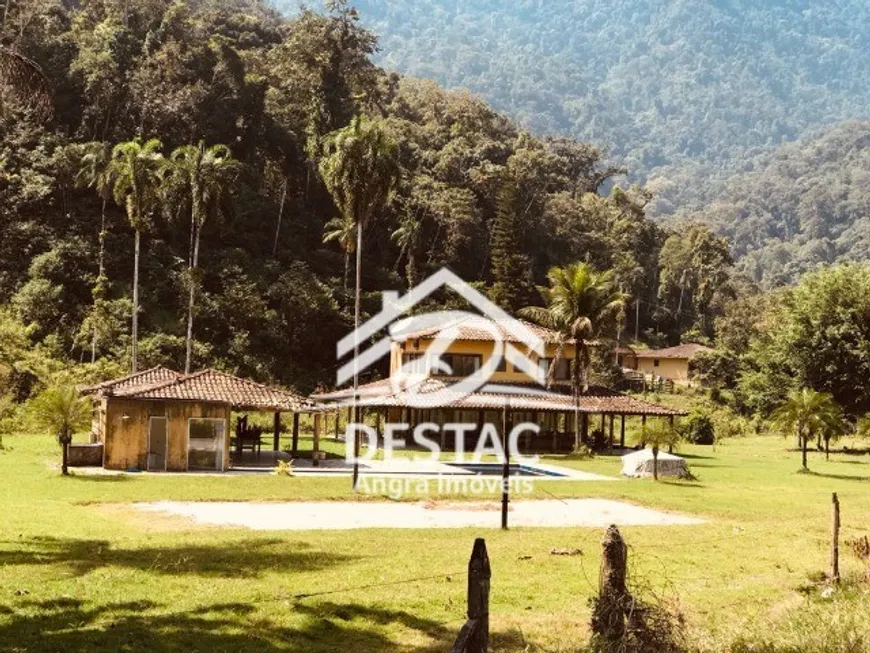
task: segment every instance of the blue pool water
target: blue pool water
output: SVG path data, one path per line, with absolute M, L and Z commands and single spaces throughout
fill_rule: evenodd
M 481 476 L 502 476 L 503 472 L 503 466 L 498 463 L 449 463 L 449 466 L 465 470 Z M 509 476 L 514 477 L 565 477 L 564 474 L 527 465 L 517 464 L 511 464 L 509 467 Z

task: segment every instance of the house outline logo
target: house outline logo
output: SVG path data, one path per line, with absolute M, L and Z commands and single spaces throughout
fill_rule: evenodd
M 469 395 L 487 385 L 503 359 L 511 362 L 516 370 L 521 371 L 540 385 L 544 385 L 544 374 L 533 357 L 545 358 L 545 342 L 528 325 L 513 317 L 449 269 L 444 267 L 401 296 L 395 291 L 383 291 L 381 311 L 337 343 L 336 349 L 338 360 L 353 352 L 357 343 L 361 346 L 380 332 L 388 329 L 391 336 L 385 336 L 338 368 L 337 385 L 343 385 L 389 354 L 393 342 L 405 342 L 404 334 L 427 328 L 435 333 L 426 352 L 426 371 L 452 372 L 442 358 L 456 338 L 462 322 L 468 319 L 476 320 L 475 326 L 488 331 L 493 343 L 493 354 L 474 373 L 453 382 L 446 388 L 454 399 Z M 452 289 L 480 314 L 463 311 L 437 311 L 405 317 L 416 305 L 444 287 Z M 415 373 L 410 362 L 402 365 L 401 374 L 391 376 L 394 395 L 401 395 L 405 404 L 414 407 L 432 407 L 441 400 L 436 397 L 426 397 L 421 384 L 404 382 Z M 517 391 L 507 386 L 499 386 L 499 391 L 509 394 Z

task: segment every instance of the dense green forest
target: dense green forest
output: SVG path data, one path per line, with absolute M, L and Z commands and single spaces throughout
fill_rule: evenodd
M 707 221 L 731 239 L 740 269 L 768 287 L 791 282 L 820 262 L 867 258 L 862 184 L 862 127 L 849 122 L 824 133 L 840 122 L 870 117 L 870 82 L 863 58 L 868 46 L 870 10 L 865 3 L 779 0 L 678 1 L 491 2 L 358 0 L 362 21 L 382 36 L 377 61 L 388 69 L 437 80 L 449 88 L 467 86 L 536 134 L 566 134 L 599 145 L 617 165 L 625 166 L 630 181 L 643 184 L 654 195 L 646 211 L 651 217 L 679 215 Z M 297 2 L 284 0 L 276 3 L 291 11 Z
M 326 137 L 362 113 L 397 146 L 400 180 L 386 207 L 366 227 L 363 260 L 364 311 L 377 311 L 381 289 L 401 289 L 444 265 L 488 291 L 511 310 L 542 301 L 537 289 L 551 266 L 585 260 L 601 270 L 612 269 L 632 303 L 622 327 L 658 342 L 677 342 L 685 331 L 703 339 L 713 337 L 713 319 L 733 290 L 727 245 L 699 225 L 672 235 L 645 216 L 648 192 L 607 184 L 618 171 L 604 164 L 598 148 L 578 141 L 534 137 L 469 93 L 444 91 L 435 83 L 386 73 L 372 62 L 377 38 L 361 26 L 355 11 L 338 1 L 325 14 L 305 10 L 289 20 L 257 0 L 149 0 L 89 0 L 73 6 L 44 0 L 11 3 L 0 31 L 5 70 L 0 119 L 0 302 L 3 307 L 0 364 L 11 391 L 22 398 L 43 374 L 38 361 L 76 361 L 125 369 L 135 357 L 140 368 L 160 363 L 184 367 L 188 326 L 192 333 L 192 367 L 214 366 L 307 389 L 333 381 L 336 341 L 351 324 L 353 227 L 344 222 L 320 173 Z M 137 316 L 138 349 L 134 352 L 130 313 Z M 34 74 L 8 75 L 15 65 Z
M 795 288 L 764 293 L 761 287 L 795 280 L 816 264 L 862 255 L 865 207 L 862 173 L 868 125 L 854 122 L 786 147 L 765 165 L 735 177 L 704 216 L 687 210 L 671 225 L 647 218 L 652 193 L 628 184 L 597 146 L 580 141 L 534 136 L 469 92 L 443 90 L 437 83 L 386 72 L 372 61 L 379 42 L 345 1 L 284 17 L 262 0 L 148 0 L 89 0 L 73 7 L 51 0 L 10 3 L 0 35 L 0 399 L 23 401 L 64 373 L 93 378 L 158 364 L 223 369 L 308 390 L 334 381 L 336 342 L 353 324 L 355 227 L 349 217 L 366 215 L 361 265 L 363 317 L 380 309 L 380 290 L 401 290 L 446 265 L 512 312 L 544 303 L 550 268 L 585 262 L 608 277 L 626 300 L 611 333 L 599 333 L 602 342 L 640 340 L 653 346 L 688 341 L 715 343 L 716 352 L 698 365 L 701 376 L 733 410 L 767 415 L 790 389 L 808 387 L 829 393 L 853 417 L 870 409 L 860 379 L 870 378 L 865 345 L 870 339 L 868 267 L 837 267 L 803 277 Z M 363 184 L 343 158 L 366 142 L 382 150 L 384 157 Z M 612 372 L 613 357 L 602 347 L 595 363 L 597 374 Z M 735 267 L 730 243 L 699 220 L 701 216 L 731 237 L 742 262 Z M 445 294 L 431 301 L 451 307 L 456 300 Z
M 766 287 L 792 284 L 804 273 L 821 265 L 847 260 L 870 260 L 870 123 L 849 122 L 840 125 L 817 136 L 784 146 L 756 169 L 732 177 L 721 194 L 701 211 L 682 211 L 678 214 L 691 221 L 699 216 L 729 238 L 740 270 Z
M 678 208 L 699 205 L 734 171 L 741 170 L 766 149 L 843 120 L 869 117 L 870 81 L 864 60 L 868 44 L 870 6 L 856 0 L 829 2 L 825 0 L 734 0 L 576 1 L 529 0 L 520 2 L 441 0 L 358 0 L 363 23 L 382 35 L 379 62 L 389 69 L 437 80 L 448 88 L 468 87 L 536 133 L 561 133 L 605 147 L 630 171 L 633 181 L 647 182 L 658 196 L 651 208 L 654 214 L 668 215 Z M 275 0 L 289 11 L 300 4 L 295 0 Z

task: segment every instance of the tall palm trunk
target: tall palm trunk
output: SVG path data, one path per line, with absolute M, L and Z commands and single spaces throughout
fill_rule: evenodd
M 101 228 L 99 236 L 99 270 L 97 282 L 98 286 L 103 283 L 105 276 L 105 239 L 106 231 L 105 227 L 106 221 L 106 211 L 107 201 L 104 196 L 102 200 L 101 217 Z M 94 363 L 96 358 L 97 342 L 98 337 L 96 324 L 94 324 L 92 332 L 91 363 Z M 102 297 L 95 297 L 96 301 L 101 301 Z
M 801 438 L 802 462 L 802 466 L 804 470 L 808 470 L 808 438 L 805 434 Z
M 356 271 L 356 280 L 354 310 L 354 363 L 353 386 L 353 408 L 355 425 L 359 423 L 358 389 L 359 385 L 359 365 L 358 361 L 359 351 L 359 341 L 358 330 L 360 326 L 361 282 L 362 244 L 363 225 L 360 221 L 357 226 Z M 359 476 L 359 466 L 358 462 L 360 447 L 359 431 L 355 429 L 354 446 L 353 489 L 356 490 Z
M 579 361 L 575 353 L 575 360 L 573 361 L 572 376 L 572 390 L 574 409 L 574 452 L 580 451 L 580 384 Z
M 69 443 L 65 441 L 62 445 L 62 476 L 69 476 Z
M 195 294 L 197 281 L 195 277 L 198 269 L 198 260 L 200 245 L 201 226 L 196 224 L 195 228 L 194 243 L 191 264 L 189 270 L 189 295 L 186 345 L 185 374 L 189 374 L 191 368 L 193 329 L 195 301 Z
M 345 306 L 347 306 L 349 294 L 349 287 L 350 265 L 350 251 L 346 249 L 344 257 L 344 302 Z M 359 267 L 359 257 L 357 257 L 357 264 Z
M 140 246 L 141 234 L 138 228 L 135 231 L 134 260 L 133 295 L 132 320 L 132 329 L 131 327 L 132 343 L 131 368 L 133 373 L 138 372 L 138 324 L 139 302 L 139 276 Z
M 582 390 L 585 394 L 589 388 L 588 373 L 590 362 L 588 345 L 585 339 L 579 338 L 576 342 L 576 348 L 575 355 L 580 361 L 580 367 Z
M 288 181 L 285 177 L 282 187 L 282 195 L 279 210 L 273 246 L 273 257 L 276 257 L 279 241 L 279 239 L 283 216 L 288 190 Z
M 575 452 L 580 451 L 580 398 L 579 393 L 575 388 L 574 393 L 574 420 L 575 442 L 574 448 Z
M 414 251 L 414 247 L 410 245 L 408 252 L 407 270 L 406 273 L 409 289 L 415 286 L 418 278 L 417 267 L 417 257 Z

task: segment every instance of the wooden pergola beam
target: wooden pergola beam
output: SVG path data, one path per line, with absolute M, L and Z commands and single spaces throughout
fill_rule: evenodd
M 274 429 L 273 436 L 273 451 L 277 452 L 280 448 L 281 417 L 280 411 L 275 411 L 274 416 L 273 425 Z
M 299 426 L 299 413 L 294 413 L 293 418 L 292 446 L 291 451 L 294 458 L 298 452 Z
M 314 424 L 313 442 L 312 451 L 312 465 L 315 467 L 319 467 L 320 461 L 319 455 L 320 449 L 320 439 L 322 415 L 319 412 L 314 414 L 313 418 Z
M 620 447 L 623 448 L 625 447 L 626 423 L 626 415 L 622 414 L 621 416 L 620 437 Z

